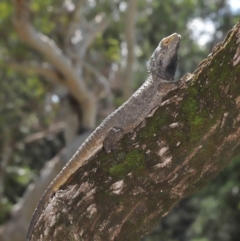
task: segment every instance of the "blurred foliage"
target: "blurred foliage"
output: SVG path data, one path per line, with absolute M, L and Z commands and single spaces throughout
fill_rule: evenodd
M 8 159 L 8 165 L 4 170 L 4 188 L 0 202 L 0 223 L 6 221 L 12 206 L 23 194 L 28 184 L 41 169 L 45 161 L 53 157 L 64 145 L 62 134 L 48 135 L 41 139 L 26 144 L 24 140 L 28 137 L 47 128 L 61 120 L 61 115 L 59 103 L 52 100 L 55 86 L 46 80 L 34 74 L 25 75 L 15 71 L 8 65 L 11 61 L 23 63 L 29 60 L 34 61 L 44 62 L 44 58 L 20 41 L 12 25 L 13 8 L 12 3 L 6 0 L 0 0 L 0 7 L 0 102 L 0 144 L 0 165 Z M 229 29 L 238 21 L 240 13 L 239 9 L 230 7 L 226 0 L 201 1 L 191 0 L 160 1 L 154 0 L 139 0 L 136 31 L 136 44 L 135 48 L 138 60 L 135 67 L 135 74 L 134 85 L 136 89 L 147 77 L 146 64 L 151 53 L 162 38 L 174 32 L 181 34 L 182 38 L 179 54 L 180 58 L 177 77 L 194 70 L 198 64 L 211 50 L 214 45 L 223 39 Z M 217 241 L 239 240 L 240 212 L 240 176 L 239 172 L 240 164 L 240 158 L 238 158 L 220 175 L 201 192 L 184 200 L 166 217 L 162 219 L 160 224 L 152 234 L 145 237 L 144 241 L 188 241 Z M 82 7 L 81 13 L 88 22 L 103 13 L 110 20 L 110 24 L 104 33 L 98 35 L 95 41 L 87 52 L 86 60 L 100 71 L 104 76 L 109 76 L 114 66 L 123 66 L 124 32 L 125 23 L 124 21 L 127 1 L 88 0 Z M 36 0 L 31 2 L 31 19 L 36 29 L 52 38 L 60 48 L 64 46 L 64 36 L 72 19 L 74 6 L 79 1 L 75 0 Z M 206 34 L 209 41 L 200 42 Z M 10 156 L 6 158 L 6 153 L 10 148 Z M 208 32 L 210 26 L 214 30 Z

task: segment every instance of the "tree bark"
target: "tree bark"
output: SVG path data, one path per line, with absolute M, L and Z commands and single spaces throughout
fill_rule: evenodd
M 162 216 L 166 215 L 181 199 L 194 193 L 202 188 L 223 169 L 235 157 L 240 154 L 240 70 L 239 66 L 240 58 L 240 22 L 228 34 L 225 40 L 213 48 L 212 53 L 201 63 L 193 74 L 189 74 L 181 78 L 186 81 L 179 89 L 169 93 L 155 113 L 122 139 L 116 146 L 115 152 L 107 155 L 103 149 L 89 160 L 76 172 L 69 179 L 49 200 L 43 212 L 36 225 L 32 240 L 105 240 L 113 241 L 138 240 L 144 235 L 150 232 Z

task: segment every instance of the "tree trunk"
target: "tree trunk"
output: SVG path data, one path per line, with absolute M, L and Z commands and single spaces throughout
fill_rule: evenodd
M 235 157 L 240 154 L 240 70 L 239 66 L 240 58 L 240 24 L 237 24 L 228 34 L 227 38 L 220 44 L 214 47 L 213 52 L 198 67 L 194 73 L 184 76 L 185 84 L 169 94 L 155 113 L 122 139 L 117 145 L 114 153 L 107 154 L 102 150 L 89 160 L 76 172 L 66 182 L 47 203 L 43 212 L 36 225 L 32 240 L 96 240 L 113 241 L 138 240 L 145 234 L 150 232 L 162 216 L 166 215 L 181 199 L 196 192 L 205 186 L 209 180 L 216 176 Z

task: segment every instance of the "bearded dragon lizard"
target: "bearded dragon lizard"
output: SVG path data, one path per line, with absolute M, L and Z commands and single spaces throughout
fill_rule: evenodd
M 107 153 L 111 152 L 114 145 L 117 141 L 121 139 L 124 134 L 129 132 L 141 123 L 148 115 L 151 111 L 161 104 L 163 97 L 171 90 L 177 88 L 177 83 L 173 79 L 176 71 L 178 58 L 177 53 L 179 46 L 181 36 L 175 33 L 162 39 L 150 58 L 149 63 L 150 75 L 140 88 L 121 106 L 104 120 L 86 140 L 58 175 L 52 182 L 46 190 L 40 200 L 31 220 L 26 239 L 30 241 L 36 224 L 48 200 L 53 196 L 75 171 L 81 167 L 86 160 L 93 156 L 103 147 Z

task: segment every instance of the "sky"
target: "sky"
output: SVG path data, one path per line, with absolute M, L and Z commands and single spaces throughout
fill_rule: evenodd
M 198 44 L 203 47 L 205 46 L 207 42 L 211 41 L 212 37 L 215 32 L 215 27 L 214 23 L 210 20 L 203 20 L 199 18 L 196 18 L 189 22 L 187 27 L 192 31 L 192 38 L 197 41 Z M 240 11 L 240 0 L 228 0 L 228 4 L 233 14 L 235 13 L 239 13 Z
M 240 10 L 240 0 L 228 0 L 228 3 L 230 7 L 233 12 L 239 12 Z

